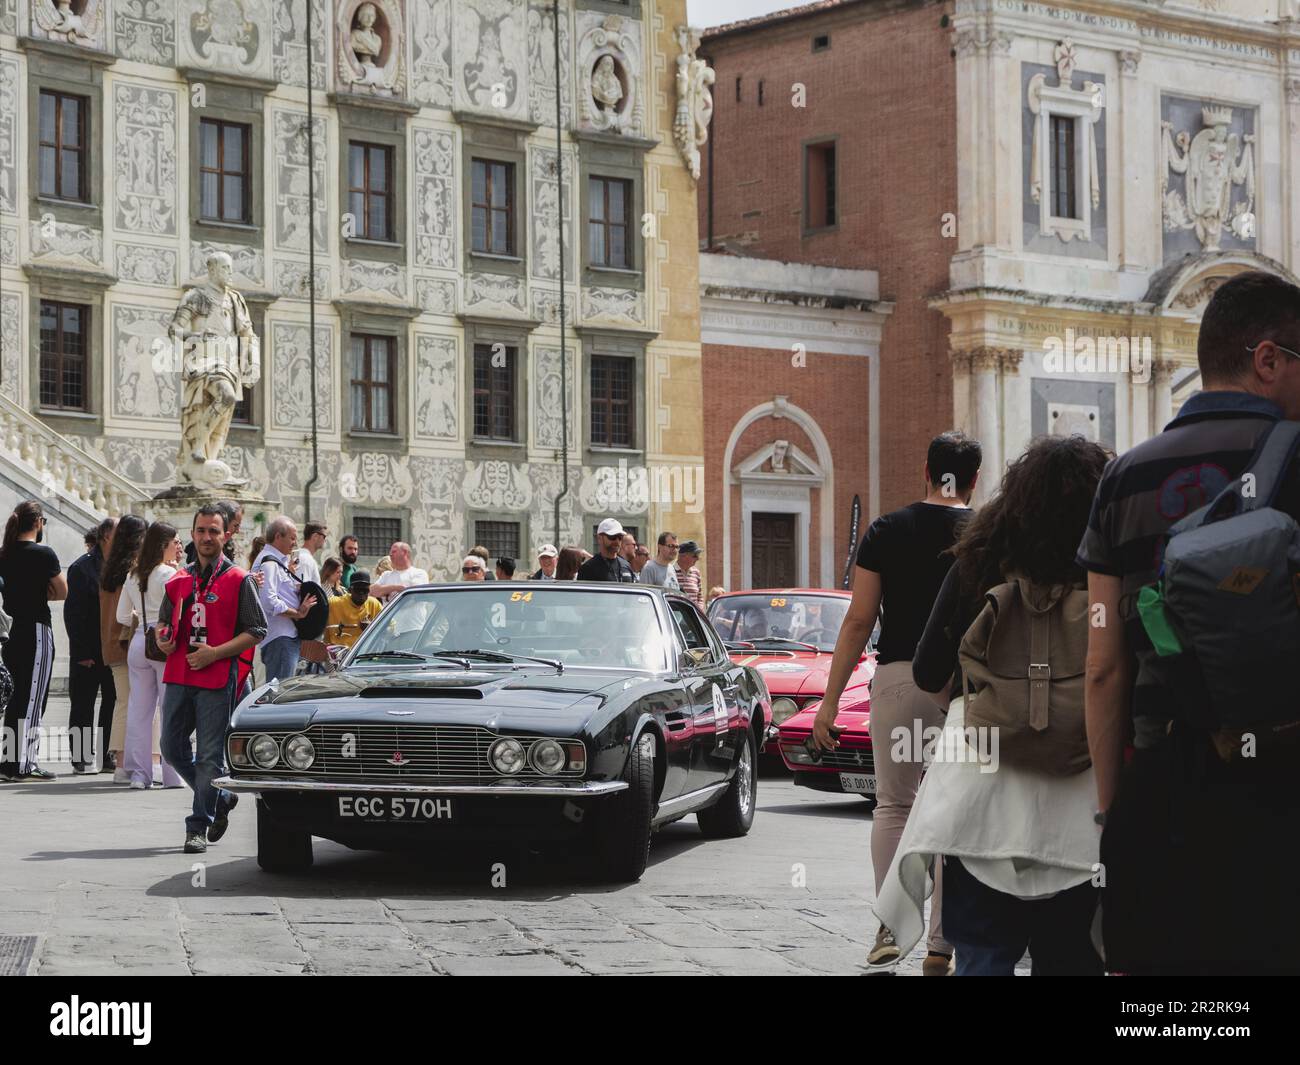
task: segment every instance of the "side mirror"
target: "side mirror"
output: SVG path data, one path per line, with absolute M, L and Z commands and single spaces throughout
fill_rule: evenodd
M 679 653 L 677 665 L 679 672 L 690 672 L 694 670 L 698 664 L 692 654 L 688 649 Z

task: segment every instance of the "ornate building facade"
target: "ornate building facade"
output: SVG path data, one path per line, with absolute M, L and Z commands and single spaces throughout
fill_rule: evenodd
M 856 391 L 856 418 L 826 434 L 832 445 L 866 457 L 835 476 L 871 503 L 867 517 L 917 498 L 925 445 L 934 434 L 955 426 L 975 434 L 985 446 L 986 469 L 977 498 L 984 498 L 1033 434 L 1080 432 L 1120 452 L 1160 430 L 1181 400 L 1199 386 L 1194 349 L 1200 315 L 1217 284 L 1241 270 L 1264 269 L 1294 280 L 1300 264 L 1300 12 L 1290 0 L 1092 0 L 1047 4 L 1026 0 L 822 0 L 807 6 L 708 30 L 700 47 L 715 71 L 715 114 L 699 199 L 701 247 L 734 255 L 874 273 L 890 313 L 881 330 L 875 386 Z M 798 371 L 781 370 L 781 380 L 749 378 L 743 409 L 789 393 Z M 735 426 L 708 421 L 706 448 L 717 452 Z M 706 300 L 705 375 L 730 356 L 710 343 Z M 731 467 L 718 475 L 734 491 L 742 471 Z M 837 542 L 847 517 L 837 502 Z
M 564 0 L 559 4 L 562 194 L 556 194 L 556 69 L 550 0 L 0 0 L 0 430 L 6 439 L 0 481 L 7 502 L 39 490 L 64 525 L 65 560 L 79 551 L 80 529 L 98 513 L 149 510 L 151 497 L 174 483 L 181 383 L 159 350 L 181 292 L 202 279 L 210 251 L 227 252 L 261 338 L 261 381 L 244 393 L 222 457 L 255 495 L 362 537 L 362 557 L 373 559 L 400 537 L 435 579 L 454 578 L 465 550 L 478 542 L 530 565 L 541 542 L 588 544 L 595 522 L 612 514 L 643 535 L 666 526 L 686 537 L 704 533 L 695 182 L 674 137 L 683 0 Z M 555 525 L 567 401 L 569 484 Z M 308 296 L 309 233 L 315 237 L 314 338 Z M 566 279 L 566 331 L 559 330 L 560 274 Z M 308 137 L 308 70 L 314 95 Z M 306 2 L 313 4 L 309 56 Z

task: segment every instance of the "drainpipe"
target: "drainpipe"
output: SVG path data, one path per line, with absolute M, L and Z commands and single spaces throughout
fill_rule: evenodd
M 568 411 L 567 366 L 565 256 L 563 229 L 564 198 L 563 167 L 562 75 L 560 39 L 560 9 L 558 0 L 553 0 L 553 36 L 556 104 L 556 172 L 558 215 L 557 236 L 559 251 L 559 319 L 561 364 L 562 486 L 554 501 L 555 545 L 563 545 L 561 534 L 561 503 L 569 491 L 568 450 Z
M 316 293 L 315 288 L 314 183 L 314 124 L 312 67 L 313 47 L 312 0 L 305 0 L 306 18 L 305 28 L 307 83 L 307 143 L 308 165 L 308 245 L 309 261 L 308 265 L 310 401 L 312 465 L 311 477 L 304 484 L 304 523 L 312 520 L 310 491 L 319 478 L 318 422 L 317 403 L 317 364 L 315 338 L 315 315 Z

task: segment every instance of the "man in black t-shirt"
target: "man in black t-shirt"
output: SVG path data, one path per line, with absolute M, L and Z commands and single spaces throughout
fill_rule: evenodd
M 625 532 L 622 526 L 616 519 L 606 518 L 599 525 L 597 531 L 598 554 L 587 560 L 577 571 L 576 579 L 580 581 L 592 581 L 630 583 L 636 583 L 636 576 L 627 561 L 622 557 L 620 550 Z
M 0 764 L 0 782 L 52 780 L 55 776 L 37 764 L 41 723 L 47 700 L 54 655 L 54 645 L 49 601 L 65 599 L 68 588 L 57 557 L 49 547 L 42 544 L 46 520 L 39 502 L 28 500 L 18 504 L 6 527 L 3 545 L 0 549 L 0 578 L 3 582 L 3 608 L 13 619 L 9 637 L 3 648 L 3 658 L 13 678 L 13 692 L 4 713 L 0 745 L 4 752 Z
M 937 436 L 929 446 L 925 468 L 927 494 L 923 500 L 875 519 L 860 544 L 850 607 L 838 637 L 823 703 L 814 723 L 814 744 L 827 751 L 836 745 L 830 730 L 838 713 L 840 697 L 870 638 L 878 613 L 883 613 L 876 671 L 871 684 L 870 717 L 877 785 L 871 844 L 876 888 L 879 893 L 895 854 L 920 783 L 923 766 L 913 761 L 893 761 L 894 751 L 919 749 L 922 738 L 911 733 L 942 725 L 942 712 L 934 700 L 913 683 L 911 660 L 951 561 L 948 551 L 966 517 L 982 459 L 980 444 L 956 431 Z M 942 937 L 940 876 L 936 866 L 927 960 L 922 964 L 925 975 L 947 975 L 952 949 Z M 891 930 L 881 925 L 867 959 L 869 967 L 892 967 L 901 955 Z M 905 730 L 909 742 L 896 743 L 895 731 Z

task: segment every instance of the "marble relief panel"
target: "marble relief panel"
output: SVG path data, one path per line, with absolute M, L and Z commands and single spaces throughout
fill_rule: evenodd
M 171 287 L 177 285 L 177 254 L 175 250 L 151 245 L 132 244 L 119 241 L 114 246 L 115 273 L 121 280 L 153 285 L 159 285 Z
M 176 58 L 175 32 L 176 10 L 175 0 L 114 0 L 112 9 L 114 42 L 116 53 L 124 58 L 144 63 L 166 66 L 175 66 Z
M 19 133 L 18 120 L 18 103 L 19 65 L 16 57 L 4 53 L 0 58 L 0 214 L 16 214 L 18 209 L 18 165 L 17 158 Z
M 115 416 L 139 418 L 178 419 L 180 410 L 179 396 L 181 387 L 179 372 L 155 367 L 157 350 L 167 351 L 167 333 L 172 311 L 162 308 L 116 304 L 112 308 L 112 393 L 111 408 Z
M 415 242 L 413 250 L 413 265 L 453 270 L 457 267 L 456 244 L 457 220 L 455 174 L 458 156 L 455 135 L 449 130 L 415 128 L 413 138 L 413 191 L 415 199 Z
M 531 119 L 541 125 L 555 125 L 555 102 L 554 27 L 551 3 L 530 3 L 527 16 L 529 110 Z M 566 3 L 561 3 L 560 43 L 561 65 L 561 125 L 567 129 L 571 123 L 571 82 L 570 71 L 571 55 L 570 22 Z
M 561 352 L 559 346 L 539 345 L 533 348 L 534 365 L 532 379 L 533 424 L 536 447 L 563 447 L 563 434 L 561 413 L 563 384 L 561 377 Z M 581 351 L 572 346 L 568 353 L 568 379 L 571 385 L 575 359 Z M 570 412 L 574 406 L 570 393 Z
M 314 115 L 313 134 L 315 145 L 315 190 L 314 205 L 308 205 L 309 180 L 305 110 L 277 109 L 273 113 L 273 132 L 276 163 L 273 189 L 274 207 L 273 245 L 276 249 L 307 252 L 309 219 L 313 219 L 316 229 L 316 251 L 322 256 L 328 253 L 326 218 L 326 148 L 327 124 L 323 117 Z
M 138 234 L 171 235 L 176 233 L 177 168 L 176 92 L 170 90 L 150 88 L 133 84 L 116 84 L 114 92 L 114 154 L 113 177 L 116 228 Z
M 411 92 L 415 102 L 450 109 L 452 102 L 452 44 L 450 0 L 417 0 L 411 6 L 411 22 L 412 62 Z
M 307 300 L 308 296 L 308 280 L 309 268 L 307 262 L 277 258 L 274 265 L 274 292 L 286 298 Z M 330 295 L 330 270 L 329 266 L 316 263 L 314 281 L 317 299 L 328 299 Z
M 99 230 L 81 224 L 56 222 L 51 216 L 42 221 L 31 221 L 29 227 L 32 259 L 48 263 L 64 264 L 76 268 L 103 267 L 103 237 Z
M 271 347 L 271 425 L 275 428 L 310 430 L 312 426 L 311 397 L 311 357 L 308 325 L 291 322 L 273 322 L 270 327 Z M 336 429 L 333 357 L 333 335 L 329 326 L 316 326 L 317 403 L 316 426 L 321 432 L 332 432 Z
M 559 250 L 555 236 L 559 220 L 559 200 L 556 179 L 556 153 L 553 149 L 533 148 L 530 152 L 528 172 L 531 185 L 531 218 L 530 233 L 532 246 L 530 258 L 532 276 L 544 280 L 559 280 Z M 567 151 L 563 157 L 564 172 L 563 193 L 565 223 L 563 236 L 565 251 L 565 279 L 570 282 L 574 279 L 573 184 L 576 161 Z
M 271 52 L 271 0 L 178 0 L 181 65 L 207 68 L 269 79 L 273 74 Z
M 416 333 L 417 370 L 415 381 L 416 401 L 415 436 L 438 440 L 456 440 L 458 435 L 459 385 L 458 356 L 458 341 L 456 337 L 424 333 Z
M 415 280 L 416 305 L 426 312 L 435 314 L 452 315 L 457 314 L 458 302 L 457 294 L 458 284 L 456 279 L 447 277 L 427 278 L 418 276 Z
M 303 87 L 306 83 L 306 24 L 307 0 L 273 0 L 272 11 L 271 57 L 274 81 Z M 325 62 L 327 33 L 315 28 L 326 27 L 326 12 L 324 0 L 311 0 L 313 27 L 312 84 L 319 89 L 325 88 Z
M 526 86 L 528 63 L 526 31 L 526 8 L 513 0 L 463 0 L 456 13 L 454 32 L 454 104 L 457 109 L 491 113 L 510 118 L 524 119 L 528 117 Z
M 23 342 L 22 337 L 24 316 L 21 311 L 23 297 L 17 292 L 0 292 L 0 393 L 14 401 L 25 405 L 21 392 Z

